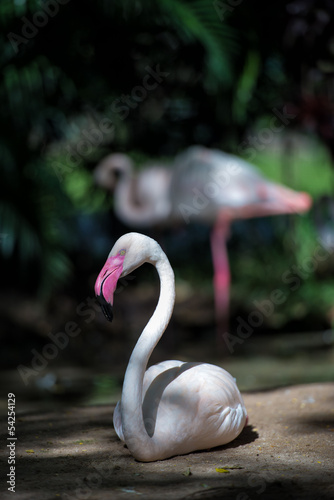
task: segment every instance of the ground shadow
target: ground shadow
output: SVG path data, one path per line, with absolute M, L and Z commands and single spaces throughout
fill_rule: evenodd
M 290 432 L 304 434 L 309 433 L 313 433 L 321 431 L 334 431 L 334 416 L 326 413 L 322 414 L 320 413 L 310 416 L 302 416 L 295 418 L 289 418 L 288 422 L 290 427 Z
M 237 486 L 230 486 L 214 488 L 210 488 L 206 490 L 200 490 L 180 498 L 180 500 L 250 500 L 255 498 L 261 500 L 313 500 L 317 499 L 326 500 L 333 500 L 333 493 L 320 492 L 316 485 L 312 485 L 308 488 L 304 487 L 296 481 L 285 479 L 281 479 L 283 480 L 264 483 L 258 482 L 258 486 L 253 487 L 248 485 L 239 487 Z
M 214 448 L 210 448 L 210 452 L 219 451 L 224 451 L 230 449 L 237 448 L 244 445 L 251 443 L 259 438 L 259 434 L 254 429 L 253 425 L 247 425 L 240 434 L 239 436 L 229 443 Z M 201 453 L 206 454 L 209 450 L 200 450 L 195 452 L 196 454 Z

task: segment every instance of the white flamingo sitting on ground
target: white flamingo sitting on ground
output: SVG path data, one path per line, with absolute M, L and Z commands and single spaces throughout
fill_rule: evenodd
M 235 156 L 216 150 L 211 150 L 201 146 L 193 146 L 177 156 L 171 167 L 153 166 L 144 170 L 135 178 L 133 171 L 133 166 L 129 157 L 123 154 L 110 154 L 96 167 L 95 178 L 99 185 L 114 191 L 116 213 L 123 222 L 135 228 L 142 228 L 160 225 L 173 225 L 177 220 L 187 224 L 193 220 L 199 220 L 213 226 L 211 237 L 211 245 L 214 273 L 215 306 L 219 337 L 225 333 L 228 323 L 230 272 L 226 244 L 231 223 L 235 219 L 249 218 L 270 215 L 297 213 L 308 211 L 312 203 L 309 194 L 294 191 L 264 178 L 253 165 Z
M 155 311 L 140 336 L 134 348 L 127 367 L 124 380 L 121 400 L 116 406 L 113 419 L 115 430 L 120 439 L 124 440 L 132 455 L 138 460 L 146 462 L 160 460 L 198 450 L 210 448 L 228 443 L 237 437 L 245 426 L 247 419 L 246 410 L 240 393 L 232 376 L 222 368 L 211 364 L 171 360 L 163 362 L 146 369 L 151 353 L 166 329 L 173 310 L 175 295 L 174 274 L 167 257 L 155 240 L 138 233 L 128 233 L 119 238 L 113 247 L 95 283 L 95 293 L 108 320 L 112 320 L 113 295 L 118 281 L 146 262 L 155 266 L 160 278 L 160 295 Z

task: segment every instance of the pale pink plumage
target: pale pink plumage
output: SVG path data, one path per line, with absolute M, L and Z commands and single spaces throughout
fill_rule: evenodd
M 168 324 L 173 310 L 175 295 L 174 274 L 167 258 L 157 242 L 146 236 L 136 233 L 130 233 L 121 237 L 115 244 L 108 257 L 107 262 L 96 280 L 95 291 L 106 315 L 110 319 L 110 311 L 106 311 L 106 303 L 111 308 L 113 296 L 105 296 L 105 292 L 115 290 L 118 278 L 124 277 L 145 262 L 149 262 L 155 266 L 159 274 L 161 286 L 159 299 L 156 309 L 139 338 L 129 360 L 124 380 L 121 401 L 117 404 L 114 414 L 114 427 L 120 439 L 124 440 L 133 456 L 141 461 L 155 461 L 190 452 L 226 444 L 239 435 L 245 425 L 247 417 L 243 401 L 234 379 L 228 372 L 217 366 L 204 363 L 192 363 L 172 360 L 163 362 L 146 369 L 147 363 L 152 352 Z M 125 260 L 120 265 L 120 256 Z
M 192 451 L 210 448 L 228 443 L 237 437 L 245 424 L 246 414 L 242 398 L 231 375 L 220 367 L 211 364 L 201 363 L 187 363 L 175 360 L 169 360 L 150 367 L 145 373 L 143 383 L 143 416 L 146 430 L 150 437 L 154 436 L 158 439 L 167 442 L 170 450 L 168 454 L 178 455 L 187 453 Z M 115 409 L 113 419 L 115 431 L 121 440 L 125 440 L 122 428 L 121 405 L 119 401 Z

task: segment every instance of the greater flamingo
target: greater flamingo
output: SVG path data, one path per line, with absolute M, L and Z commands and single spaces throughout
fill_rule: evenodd
M 137 228 L 145 228 L 167 223 L 171 213 L 170 184 L 172 177 L 172 170 L 163 166 L 152 166 L 144 168 L 138 176 L 134 175 L 132 162 L 127 155 L 120 153 L 116 153 L 107 156 L 98 164 L 94 172 L 94 177 L 97 184 L 109 190 L 114 193 L 115 205 L 115 212 L 121 221 L 130 226 Z
M 310 208 L 312 201 L 308 194 L 294 191 L 264 178 L 253 165 L 233 155 L 199 146 L 192 146 L 176 157 L 171 168 L 159 166 L 144 170 L 135 178 L 133 174 L 133 166 L 129 157 L 123 154 L 111 154 L 96 167 L 95 176 L 97 183 L 115 191 L 115 210 L 120 219 L 134 228 L 171 224 L 180 221 L 187 224 L 193 220 L 199 220 L 213 226 L 211 234 L 211 247 L 214 271 L 215 309 L 220 341 L 227 328 L 228 319 L 230 276 L 226 242 L 228 238 L 231 222 L 235 219 L 279 214 L 302 213 Z
M 160 280 L 160 295 L 155 311 L 140 336 L 132 352 L 126 371 L 123 385 L 121 401 L 117 403 L 113 418 L 114 427 L 119 438 L 125 442 L 129 450 L 137 460 L 146 462 L 160 460 L 198 450 L 210 448 L 228 443 L 238 436 L 247 422 L 247 416 L 242 397 L 232 376 L 225 370 L 212 364 L 171 360 L 163 362 L 146 369 L 151 353 L 166 329 L 173 311 L 175 296 L 174 274 L 167 257 L 157 242 L 151 238 L 138 233 L 128 233 L 119 238 L 113 247 L 95 283 L 95 294 L 107 319 L 112 320 L 113 295 L 119 279 L 127 275 L 147 261 L 156 267 Z

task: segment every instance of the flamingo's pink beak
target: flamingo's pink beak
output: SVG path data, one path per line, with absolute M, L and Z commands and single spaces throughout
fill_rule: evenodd
M 106 318 L 111 322 L 113 318 L 113 297 L 117 284 L 117 282 L 123 271 L 123 263 L 125 255 L 116 255 L 108 258 L 100 273 L 99 274 L 95 283 L 95 294 Z

